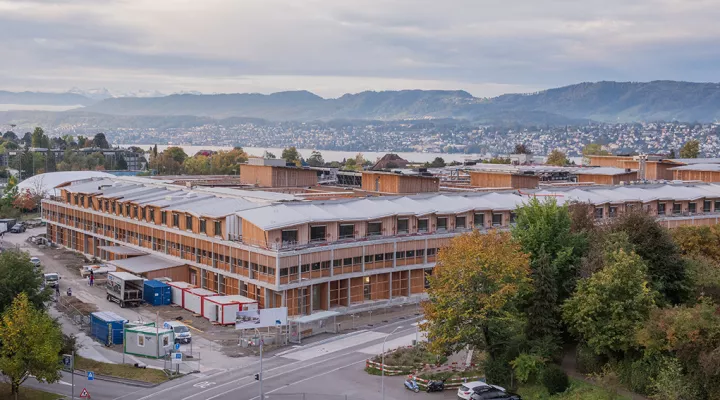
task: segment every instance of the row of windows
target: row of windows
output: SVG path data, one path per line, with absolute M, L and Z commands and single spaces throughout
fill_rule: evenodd
M 378 262 L 398 260 L 408 258 L 425 257 L 426 249 L 420 249 L 391 253 L 384 253 L 372 255 L 360 256 L 332 260 L 332 267 L 344 267 L 358 265 L 362 265 L 363 261 L 367 264 Z M 301 273 L 324 270 L 329 269 L 331 265 L 331 261 L 324 261 L 307 264 L 300 265 Z M 280 269 L 280 277 L 298 274 L 298 266 L 293 266 Z M 428 257 L 436 256 L 438 249 L 434 248 L 428 248 L 427 253 Z
M 315 225 L 310 227 L 310 242 L 325 241 L 328 236 L 326 225 Z M 338 238 L 342 239 L 355 238 L 355 224 L 340 224 L 338 228 Z M 283 244 L 293 244 L 298 242 L 299 238 L 297 229 L 281 230 L 281 240 Z M 382 222 L 367 222 L 366 237 L 381 236 L 384 230 Z M 410 218 L 397 218 L 397 234 L 406 234 L 410 233 Z M 449 231 L 449 219 L 453 217 L 437 217 L 435 229 L 436 232 Z M 454 219 L 454 229 L 459 230 L 468 229 L 468 222 L 466 216 L 455 216 Z M 417 232 L 422 233 L 429 232 L 429 218 L 417 219 Z M 474 216 L 474 228 L 485 228 L 485 213 L 476 213 Z M 492 213 L 492 226 L 500 226 L 503 222 L 503 215 L 498 213 Z M 510 223 L 514 223 L 515 213 L 510 213 Z
M 702 205 L 703 209 L 702 212 L 707 213 L 720 211 L 720 200 L 713 201 L 709 200 L 704 200 Z M 667 202 L 657 202 L 657 215 L 667 215 Z M 672 208 L 671 215 L 679 215 L 683 213 L 682 207 L 682 203 L 672 203 Z M 690 202 L 686 211 L 690 214 L 697 214 L 698 202 Z M 611 218 L 616 217 L 618 213 L 618 206 L 610 206 L 608 209 L 608 216 Z M 595 217 L 599 219 L 604 218 L 604 207 L 597 207 L 595 210 Z M 626 204 L 626 210 L 632 210 L 635 205 L 631 204 Z M 648 204 L 644 208 L 649 209 Z

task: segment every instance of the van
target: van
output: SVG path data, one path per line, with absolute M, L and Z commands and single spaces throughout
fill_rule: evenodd
M 43 283 L 45 287 L 56 287 L 59 283 L 60 276 L 56 273 L 47 273 L 43 275 Z
M 175 337 L 175 343 L 190 343 L 192 339 L 191 333 L 188 327 L 184 324 L 178 321 L 166 321 L 163 326 L 166 329 L 170 329 L 174 331 Z

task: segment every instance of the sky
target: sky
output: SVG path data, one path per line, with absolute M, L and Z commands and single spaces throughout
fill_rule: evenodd
M 75 86 L 83 89 L 106 88 L 113 92 L 156 91 L 167 93 L 186 91 L 234 93 L 308 90 L 327 98 L 367 90 L 430 89 L 465 90 L 481 98 L 507 93 L 529 92 L 587 81 L 646 81 L 663 79 L 702 82 L 718 81 L 720 60 L 720 8 L 717 0 L 277 0 L 0 0 L 0 90 L 65 91 Z

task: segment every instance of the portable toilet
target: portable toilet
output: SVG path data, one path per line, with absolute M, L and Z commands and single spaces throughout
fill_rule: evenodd
M 171 289 L 171 300 L 172 304 L 185 308 L 184 303 L 184 291 L 194 288 L 196 286 L 186 282 L 178 281 L 173 282 L 166 282 Z
M 196 314 L 203 315 L 203 308 L 204 304 L 203 299 L 206 297 L 215 296 L 218 294 L 212 291 L 200 288 L 195 288 L 183 291 L 184 301 L 184 308 Z
M 112 312 L 95 312 L 91 313 L 91 337 L 95 338 L 106 345 L 121 344 L 123 343 L 123 333 L 124 325 L 127 321 L 126 319 Z
M 153 306 L 167 305 L 171 305 L 171 288 L 168 284 L 155 280 L 145 280 L 143 287 L 143 298 L 146 303 Z
M 127 354 L 152 358 L 161 358 L 173 351 L 174 345 L 174 332 L 170 329 L 146 326 L 137 326 L 124 329 L 124 352 Z
M 214 322 L 223 325 L 235 324 L 238 311 L 258 310 L 258 305 L 257 301 L 251 299 L 240 295 L 229 295 L 227 296 L 211 296 L 203 298 L 204 305 L 203 308 L 203 317 L 207 318 L 210 322 Z

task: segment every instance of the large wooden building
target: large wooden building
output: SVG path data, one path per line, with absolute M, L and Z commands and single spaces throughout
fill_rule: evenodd
M 521 173 L 489 170 L 485 171 L 479 170 L 468 172 L 470 176 L 470 186 L 482 188 L 499 188 L 522 189 L 533 189 L 538 188 L 540 180 L 539 175 L 534 175 Z
M 593 183 L 599 185 L 617 185 L 623 183 L 627 183 L 638 180 L 638 175 L 636 170 L 608 167 L 599 167 L 597 168 L 584 168 L 578 169 L 573 172 L 576 177 L 578 183 Z
M 641 207 L 658 216 L 667 226 L 716 223 L 720 217 L 720 185 L 651 185 L 519 191 L 504 191 L 466 194 L 430 193 L 408 196 L 386 196 L 320 201 L 289 200 L 288 194 L 276 202 L 274 193 L 213 188 L 191 189 L 170 185 L 150 179 L 117 177 L 72 183 L 59 188 L 60 195 L 42 201 L 42 217 L 47 223 L 48 240 L 93 257 L 111 257 L 119 269 L 152 278 L 166 276 L 226 295 L 241 295 L 257 301 L 260 307 L 288 306 L 290 315 L 302 315 L 321 310 L 344 312 L 406 302 L 417 302 L 424 297 L 427 275 L 432 273 L 439 249 L 447 246 L 452 238 L 470 230 L 506 229 L 514 222 L 514 210 L 533 196 L 554 197 L 561 203 L 580 201 L 594 204 L 596 218 L 610 218 L 634 207 Z
M 308 168 L 304 168 L 293 166 L 287 166 L 284 160 L 267 159 L 251 158 L 247 164 L 240 164 L 240 182 L 243 184 L 269 188 L 294 187 L 310 187 L 318 184 L 318 171 Z
M 438 192 L 440 188 L 440 178 L 432 176 L 426 176 L 419 174 L 406 174 L 389 172 L 369 171 L 362 171 L 362 190 L 369 192 L 385 194 L 410 194 L 434 192 Z

